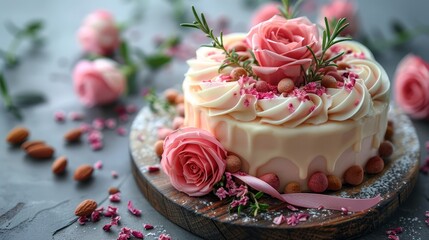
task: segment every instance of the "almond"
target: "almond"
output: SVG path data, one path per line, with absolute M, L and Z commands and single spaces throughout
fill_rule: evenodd
M 58 158 L 53 162 L 51 169 L 52 167 L 52 172 L 55 174 L 60 174 L 64 172 L 66 168 L 67 164 L 67 158 L 64 156 L 62 156 Z
M 85 181 L 89 179 L 92 175 L 93 171 L 94 170 L 92 166 L 87 164 L 82 164 L 84 165 L 81 165 L 75 170 L 74 175 L 74 179 L 77 181 Z
M 29 135 L 29 131 L 27 128 L 23 127 L 15 127 L 17 128 L 13 128 L 8 134 L 5 140 L 11 144 L 15 145 L 19 144 L 23 142 L 27 139 Z
M 81 135 L 82 135 L 82 131 L 81 128 L 76 128 L 69 131 L 64 135 L 64 139 L 68 142 L 75 142 L 80 141 Z
M 301 191 L 300 184 L 296 182 L 289 182 L 285 187 L 284 192 L 287 193 L 300 193 Z
M 45 143 L 44 141 L 40 140 L 31 140 L 33 141 L 28 141 L 24 142 L 21 146 L 21 150 L 22 149 L 26 151 L 31 147 L 37 145 L 44 145 Z
M 97 203 L 93 200 L 92 199 L 88 199 L 83 201 L 76 207 L 75 211 L 75 215 L 78 216 L 87 216 L 91 214 L 97 207 Z
M 42 159 L 51 158 L 54 152 L 54 149 L 50 146 L 43 144 L 38 144 L 30 147 L 26 150 L 28 155 L 34 158 L 38 159 Z
M 121 191 L 116 187 L 110 187 L 108 190 L 109 195 L 115 194 Z

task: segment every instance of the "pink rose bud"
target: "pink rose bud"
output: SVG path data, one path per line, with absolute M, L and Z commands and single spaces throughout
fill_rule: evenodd
M 82 47 L 86 52 L 104 56 L 113 53 L 115 49 L 119 46 L 120 40 L 120 35 L 119 30 L 116 25 L 112 16 L 109 12 L 101 10 L 97 10 L 86 17 L 82 25 L 78 31 L 78 40 Z
M 251 26 L 254 26 L 260 23 L 268 20 L 274 16 L 280 14 L 279 8 L 280 6 L 280 4 L 276 3 L 268 3 L 264 4 L 255 11 L 251 20 Z
M 122 72 L 119 70 L 118 66 L 114 61 L 107 59 L 98 59 L 93 61 L 81 60 L 75 67 L 73 72 L 74 88 L 81 102 L 87 106 L 90 107 L 98 105 L 102 105 L 111 103 L 117 100 L 123 93 L 125 91 L 126 79 Z
M 313 56 L 307 48 L 308 46 L 316 53 L 320 51 L 321 45 L 317 26 L 311 22 L 308 18 L 304 17 L 289 19 L 276 15 L 270 19 L 255 26 L 251 29 L 246 38 L 248 44 L 254 52 L 255 57 L 260 66 L 253 66 L 253 72 L 263 81 L 275 86 L 284 78 L 289 78 L 294 81 L 300 81 L 302 72 L 301 71 L 302 68 L 307 69 L 313 60 Z
M 351 24 L 343 31 L 341 33 L 342 36 L 355 36 L 358 31 L 357 9 L 353 2 L 348 0 L 333 0 L 328 4 L 322 6 L 320 12 L 320 25 L 325 26 L 324 18 L 326 17 L 331 27 L 333 22 L 342 18 L 346 18 L 348 23 Z
M 394 88 L 397 103 L 407 114 L 416 119 L 429 118 L 429 64 L 419 57 L 415 55 L 409 54 L 401 60 L 397 67 L 395 75 Z

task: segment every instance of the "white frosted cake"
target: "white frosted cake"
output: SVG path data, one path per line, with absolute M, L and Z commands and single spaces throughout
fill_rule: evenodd
M 360 43 L 353 41 L 344 41 L 334 45 L 325 53 L 328 57 L 344 51 L 342 56 L 334 60 L 335 66 L 328 66 L 320 70 L 322 79 L 306 83 L 301 77 L 303 68 L 297 70 L 282 63 L 286 68 L 260 69 L 262 64 L 253 66 L 254 77 L 244 72 L 241 67 L 228 66 L 219 70 L 226 57 L 223 50 L 203 46 L 196 51 L 196 58 L 188 61 L 189 67 L 183 86 L 185 101 L 185 126 L 200 128 L 209 131 L 225 148 L 228 152 L 240 158 L 242 163 L 241 170 L 253 176 L 259 177 L 269 173 L 275 174 L 281 180 L 277 190 L 287 192 L 288 184 L 292 183 L 299 186 L 300 191 L 322 192 L 326 190 L 338 190 L 338 186 L 320 189 L 309 187 L 310 178 L 316 173 L 326 176 L 330 185 L 332 178 L 348 184 L 357 185 L 362 182 L 363 172 L 368 161 L 379 154 L 379 147 L 383 141 L 388 121 L 387 114 L 389 107 L 389 79 L 384 69 L 377 63 L 369 50 Z M 232 34 L 223 37 L 223 43 L 226 49 L 233 49 L 245 59 L 254 57 L 247 52 L 251 49 L 257 58 L 260 53 L 251 30 L 249 34 Z M 293 87 L 284 90 L 284 79 L 293 80 Z M 293 42 L 287 42 L 286 48 L 298 49 Z M 280 71 L 285 76 L 271 78 L 270 74 L 275 75 Z M 309 66 L 305 61 L 301 66 Z M 271 49 L 280 47 L 275 45 Z

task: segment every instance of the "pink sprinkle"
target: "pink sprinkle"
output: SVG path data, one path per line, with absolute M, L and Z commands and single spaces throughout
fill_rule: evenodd
M 119 175 L 118 174 L 116 171 L 112 170 L 111 172 L 111 176 L 116 179 L 116 177 L 117 179 Z
M 96 130 L 93 130 L 89 132 L 87 138 L 88 142 L 92 143 L 96 142 L 100 142 L 103 138 L 103 134 L 100 131 Z
M 159 235 L 158 240 L 171 240 L 171 239 L 170 235 L 162 233 L 163 234 Z
M 127 130 L 123 127 L 118 127 L 116 130 L 117 134 L 121 136 L 125 136 L 127 132 Z
M 309 214 L 301 213 L 300 212 L 297 216 L 297 217 L 300 222 L 304 222 L 307 221 L 310 216 Z
M 288 225 L 295 226 L 298 224 L 299 224 L 299 219 L 298 219 L 296 214 L 295 213 L 286 218 L 286 221 Z
M 94 119 L 92 123 L 92 127 L 98 130 L 100 130 L 104 129 L 105 126 L 104 121 L 102 118 L 98 118 Z
M 127 207 L 130 212 L 134 215 L 137 216 L 141 216 L 141 213 L 142 211 L 136 208 L 135 209 L 132 203 L 132 201 L 128 201 L 128 203 Z
M 280 216 L 275 217 L 273 221 L 274 224 L 279 225 L 285 222 L 286 220 L 286 219 L 284 215 L 280 215 Z
M 107 224 L 103 226 L 103 230 L 107 232 L 109 232 L 112 226 L 112 224 Z
M 114 194 L 113 194 L 109 196 L 109 200 L 112 202 L 120 202 L 121 198 L 120 200 L 120 194 L 119 192 Z
M 109 129 L 114 129 L 117 125 L 117 121 L 115 119 L 111 118 L 110 118 L 106 120 L 105 123 L 106 127 Z
M 153 166 L 147 166 L 147 168 L 148 172 L 152 173 L 153 172 L 158 172 L 160 169 L 160 167 L 156 165 L 151 165 Z
M 105 217 L 113 217 L 117 216 L 117 208 L 112 206 L 108 206 L 105 213 L 104 214 Z
M 133 104 L 128 104 L 126 107 L 126 111 L 128 114 L 132 114 L 136 112 L 137 112 L 137 106 Z
M 88 133 L 91 129 L 91 125 L 90 125 L 86 123 L 82 123 L 80 126 L 80 128 L 84 133 Z
M 354 102 L 354 106 L 358 106 L 360 102 L 359 98 L 358 100 L 357 98 Z
M 90 144 L 92 149 L 92 150 L 96 151 L 102 149 L 103 147 L 103 145 L 101 141 L 99 142 L 94 142 Z
M 118 214 L 117 216 L 113 216 L 111 219 L 111 225 L 116 225 L 117 226 L 118 225 L 121 218 Z
M 83 113 L 77 112 L 70 112 L 69 114 L 69 118 L 73 121 L 79 121 L 83 119 L 84 117 Z
M 429 217 L 429 211 L 426 211 L 425 214 L 426 217 Z
M 287 205 L 287 208 L 292 211 L 297 211 L 300 210 L 295 207 L 291 205 Z
M 99 160 L 95 163 L 94 164 L 94 168 L 100 170 L 98 169 L 102 169 L 103 165 L 102 161 L 100 160 Z
M 341 208 L 342 214 L 347 215 L 349 214 L 349 212 L 347 208 L 343 207 Z
M 296 110 L 295 109 L 292 103 L 289 103 L 288 105 L 288 109 L 290 113 L 292 113 Z
M 403 232 L 403 228 L 402 227 L 398 227 L 396 228 L 388 229 L 386 232 L 387 235 L 395 235 L 399 234 Z
M 58 111 L 54 113 L 54 117 L 57 122 L 64 122 L 65 120 L 65 113 L 61 111 Z
M 250 101 L 247 99 L 245 99 L 244 103 L 243 103 L 245 107 L 249 107 L 250 105 Z
M 120 121 L 125 122 L 127 122 L 129 118 L 130 117 L 126 114 L 123 114 L 119 115 L 119 117 Z
M 85 216 L 81 216 L 78 218 L 78 222 L 80 225 L 84 225 L 88 220 L 89 219 Z
M 144 236 L 142 232 L 134 230 L 133 229 L 131 233 L 132 235 L 132 236 L 136 237 L 134 238 L 143 239 L 144 237 Z
M 393 235 L 388 235 L 388 239 L 393 240 L 400 240 L 399 236 Z
M 154 226 L 150 224 L 143 224 L 144 229 L 146 230 L 150 230 L 154 228 Z

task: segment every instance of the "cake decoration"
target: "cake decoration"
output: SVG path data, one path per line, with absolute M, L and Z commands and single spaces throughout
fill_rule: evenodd
M 264 193 L 294 206 L 309 208 L 323 208 L 348 212 L 368 210 L 382 199 L 378 196 L 366 199 L 351 199 L 323 194 L 328 191 L 339 191 L 344 185 L 357 186 L 363 182 L 365 173 L 372 174 L 382 173 L 384 163 L 393 153 L 393 144 L 387 140 L 383 140 L 386 134 L 390 84 L 386 72 L 375 60 L 371 52 L 363 45 L 341 35 L 348 25 L 345 18 L 339 18 L 333 26 L 325 17 L 325 29 L 320 34 L 317 26 L 305 17 L 296 17 L 287 0 L 277 15 L 252 27 L 248 33 L 237 33 L 216 37 L 203 15 L 191 7 L 196 21 L 181 26 L 199 29 L 213 42 L 198 49 L 195 58 L 188 61 L 189 69 L 183 84 L 183 96 L 180 102 L 185 119 L 174 124 L 175 131 L 169 132 L 159 129 L 158 136 L 163 142 L 161 164 L 163 171 L 169 176 L 172 186 L 190 196 L 203 196 L 212 192 L 221 199 L 229 199 L 231 208 L 240 212 L 247 207 L 252 215 L 267 210 L 269 206 L 259 201 Z M 175 102 L 176 96 L 171 97 L 171 91 L 166 91 L 170 103 Z M 158 141 L 156 148 L 158 156 L 161 148 Z

